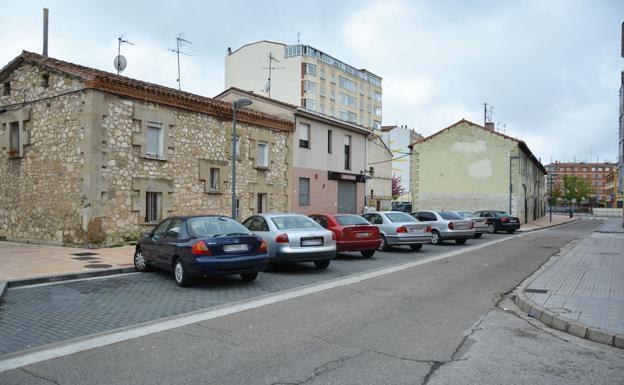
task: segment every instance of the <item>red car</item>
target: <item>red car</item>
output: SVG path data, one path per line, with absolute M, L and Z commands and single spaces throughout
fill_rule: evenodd
M 360 251 L 363 256 L 367 258 L 372 257 L 380 244 L 380 234 L 378 228 L 372 225 L 365 219 L 359 215 L 349 214 L 315 214 L 309 216 L 323 227 L 333 232 L 336 237 L 337 252 Z

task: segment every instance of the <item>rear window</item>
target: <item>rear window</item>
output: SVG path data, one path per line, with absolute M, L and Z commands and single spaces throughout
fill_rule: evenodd
M 463 217 L 455 213 L 449 212 L 438 212 L 438 216 L 439 214 L 443 219 L 448 220 L 459 220 L 464 219 Z
M 344 226 L 351 225 L 366 225 L 370 224 L 368 221 L 361 217 L 356 215 L 341 215 L 339 216 L 335 216 L 336 220 L 338 221 L 340 225 Z
M 478 217 L 478 216 L 472 213 L 468 212 L 458 212 L 458 214 L 464 218 L 471 218 Z
M 275 217 L 271 218 L 272 221 L 278 229 L 282 230 L 287 229 L 318 229 L 323 227 L 308 217 L 302 216 L 283 216 L 281 217 Z
M 415 218 L 410 215 L 403 213 L 385 213 L 386 217 L 392 222 L 396 223 L 401 222 L 418 222 Z
M 242 225 L 230 218 L 226 217 L 195 217 L 188 220 L 188 227 L 190 234 L 196 237 L 207 237 L 248 234 L 252 233 Z
M 493 211 L 494 216 L 498 218 L 507 216 L 509 215 L 505 212 L 501 211 Z

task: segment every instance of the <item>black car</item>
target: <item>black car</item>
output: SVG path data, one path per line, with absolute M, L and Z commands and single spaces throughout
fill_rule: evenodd
M 265 241 L 231 218 L 223 216 L 179 216 L 165 219 L 156 226 L 152 232 L 146 234 L 138 241 L 134 256 L 134 265 L 139 272 L 146 272 L 152 267 L 173 271 L 176 282 L 179 286 L 188 286 L 194 277 L 205 277 L 225 275 L 240 275 L 244 281 L 253 281 L 260 271 L 264 270 L 268 262 L 267 245 Z
M 484 210 L 473 213 L 480 217 L 488 218 L 488 232 L 491 234 L 500 231 L 505 231 L 510 234 L 514 233 L 521 226 L 520 221 L 518 217 L 512 216 L 503 211 L 491 210 Z

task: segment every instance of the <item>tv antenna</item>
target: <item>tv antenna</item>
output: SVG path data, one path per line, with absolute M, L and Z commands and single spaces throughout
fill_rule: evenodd
M 188 56 L 192 56 L 191 54 L 181 51 L 180 52 L 181 45 L 182 46 L 186 43 L 191 44 L 193 43 L 183 38 L 183 33 L 179 33 L 176 38 L 176 49 L 170 49 L 168 50 L 177 54 L 177 64 L 178 76 L 176 80 L 178 83 L 178 87 L 180 91 L 181 89 L 180 62 L 180 54 L 182 54 Z
M 492 122 L 493 113 L 494 107 L 490 105 L 488 109 L 488 103 L 486 102 L 484 103 L 484 127 L 487 122 Z
M 297 32 L 297 44 L 300 44 L 301 36 L 301 32 Z
M 264 67 L 261 69 L 268 69 L 268 80 L 265 86 L 264 92 L 267 93 L 269 98 L 271 97 L 271 86 L 272 74 L 272 70 L 279 69 L 283 69 L 286 67 L 275 67 L 273 66 L 273 62 L 275 62 L 279 63 L 279 60 L 277 59 L 270 52 L 269 57 L 269 65 L 268 67 Z
M 135 46 L 133 45 L 135 44 L 127 40 L 123 39 L 123 35 L 118 36 L 118 55 L 115 57 L 114 62 L 114 66 L 117 70 L 118 75 L 125 69 L 127 65 L 127 61 L 125 57 L 121 55 L 120 51 L 121 49 L 122 44 L 127 44 Z

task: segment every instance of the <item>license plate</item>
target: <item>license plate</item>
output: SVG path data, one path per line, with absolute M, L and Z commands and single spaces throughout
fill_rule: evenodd
M 462 230 L 470 228 L 466 225 L 460 225 L 456 227 L 457 229 L 458 230 Z
M 412 233 L 416 233 L 421 232 L 421 230 L 417 228 L 411 227 L 413 228 L 409 228 L 409 232 Z
M 369 232 L 359 232 L 361 233 L 356 233 L 356 238 L 365 238 L 370 237 L 371 233 Z
M 510 223 L 515 223 L 518 221 L 514 219 L 512 219 L 511 218 Z
M 224 245 L 223 248 L 224 252 L 235 252 L 248 251 L 248 245 L 246 244 L 233 244 L 229 245 Z
M 321 239 L 303 239 L 305 240 L 301 240 L 301 246 L 319 246 L 323 245 L 323 240 Z

